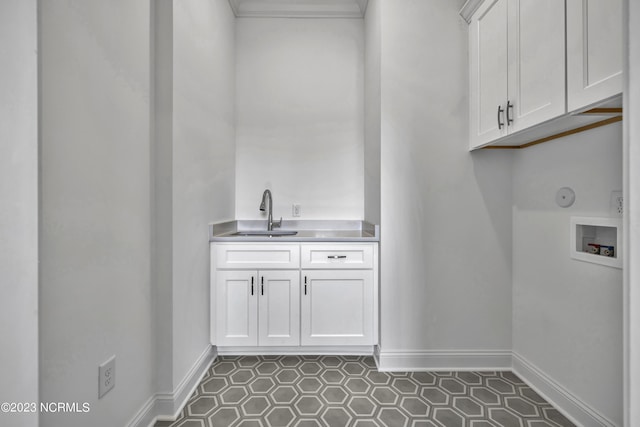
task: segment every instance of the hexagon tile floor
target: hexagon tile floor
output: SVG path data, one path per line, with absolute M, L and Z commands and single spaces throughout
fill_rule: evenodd
M 173 423 L 158 422 L 155 427 L 310 427 L 314 426 L 335 427 L 564 427 L 575 426 L 511 372 L 438 372 L 384 373 L 377 371 L 372 357 L 346 356 L 255 356 L 230 357 L 218 357 L 211 367 L 177 420 Z

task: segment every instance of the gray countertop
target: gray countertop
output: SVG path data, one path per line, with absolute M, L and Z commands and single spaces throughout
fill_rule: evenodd
M 362 221 L 352 220 L 308 220 L 302 221 L 284 220 L 281 227 L 274 230 L 292 230 L 297 231 L 297 235 L 273 236 L 238 236 L 233 234 L 239 231 L 245 232 L 266 230 L 266 220 L 236 220 L 209 225 L 209 242 L 339 242 L 378 242 L 380 237 L 379 226 Z

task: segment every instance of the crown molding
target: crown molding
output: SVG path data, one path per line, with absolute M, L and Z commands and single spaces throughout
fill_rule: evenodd
M 236 17 L 260 17 L 269 18 L 273 17 L 296 18 L 363 18 L 366 11 L 368 0 L 229 0 L 229 3 Z
M 484 0 L 467 0 L 460 10 L 459 13 L 466 22 L 469 23 L 471 22 L 471 18 L 476 11 Z

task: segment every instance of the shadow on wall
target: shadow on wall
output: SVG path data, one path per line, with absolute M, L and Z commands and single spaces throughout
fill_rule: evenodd
M 477 150 L 470 153 L 473 167 L 473 175 L 483 201 L 482 205 L 485 209 L 489 220 L 493 227 L 493 235 L 500 236 L 504 234 L 505 227 L 512 229 L 513 183 L 512 174 L 514 154 L 512 150 Z M 512 239 L 497 239 L 497 243 L 501 250 L 501 254 L 507 265 L 511 265 L 512 253 Z M 504 166 L 496 168 L 496 163 Z M 500 189 L 495 187 L 500 184 Z

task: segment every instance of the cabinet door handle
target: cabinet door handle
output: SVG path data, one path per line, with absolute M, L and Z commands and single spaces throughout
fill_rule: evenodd
M 307 276 L 305 276 L 304 279 L 304 295 L 307 295 Z
M 498 127 L 500 130 L 504 126 L 504 122 L 501 122 L 501 114 L 504 113 L 504 109 L 500 106 L 502 105 L 498 105 L 497 116 Z
M 326 257 L 329 259 L 344 259 L 348 257 L 345 255 L 330 255 Z
M 508 101 L 507 103 L 506 112 L 507 122 L 507 126 L 509 126 L 513 121 L 513 119 L 511 117 L 510 110 L 512 113 L 513 107 L 514 105 Z
M 251 280 L 251 294 L 253 297 L 254 293 L 254 278 L 252 275 Z
M 264 295 L 264 278 L 262 275 L 261 280 L 261 295 Z

